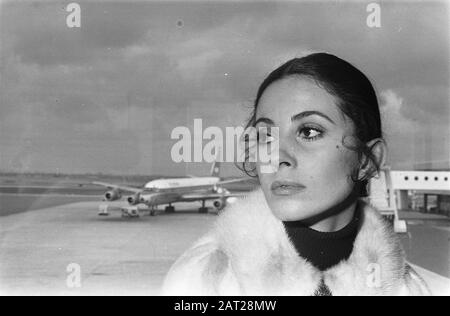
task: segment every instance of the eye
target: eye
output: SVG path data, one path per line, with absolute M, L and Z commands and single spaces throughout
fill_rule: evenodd
M 324 132 L 317 128 L 313 127 L 304 127 L 299 129 L 298 134 L 303 140 L 308 141 L 313 141 L 322 137 Z

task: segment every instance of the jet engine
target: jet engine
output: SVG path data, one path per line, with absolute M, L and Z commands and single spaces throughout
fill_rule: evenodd
M 224 209 L 227 204 L 226 198 L 221 198 L 221 199 L 214 201 L 213 204 L 216 209 L 220 211 L 220 210 Z
M 223 188 L 218 188 L 217 187 L 216 192 L 224 195 L 224 196 L 218 199 L 213 202 L 213 206 L 219 211 L 223 210 L 227 205 L 228 203 L 229 197 L 225 196 L 225 195 L 230 193 L 229 191 Z
M 105 193 L 104 198 L 105 196 L 105 200 L 110 201 L 114 201 L 120 199 L 122 197 L 121 193 L 118 189 L 114 189 L 114 190 L 109 191 Z
M 127 202 L 131 205 L 135 205 L 140 203 L 140 194 L 138 193 L 134 194 L 136 195 L 130 196 L 127 198 Z

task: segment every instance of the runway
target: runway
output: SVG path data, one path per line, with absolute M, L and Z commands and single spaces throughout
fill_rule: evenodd
M 192 205 L 178 205 L 179 212 L 174 214 L 163 214 L 154 217 L 146 216 L 136 219 L 122 219 L 119 214 L 113 214 L 109 217 L 97 217 L 99 202 L 81 202 L 1 217 L 0 230 L 0 294 L 52 295 L 158 295 L 164 277 L 174 260 L 201 235 L 206 232 L 217 216 L 213 214 L 197 214 Z M 69 287 L 67 281 L 70 276 L 66 269 L 73 262 L 81 267 L 81 288 Z
M 144 216 L 138 219 L 121 218 L 120 214 L 112 214 L 108 217 L 99 217 L 97 213 L 100 201 L 87 201 L 53 206 L 35 210 L 0 217 L 0 294 L 43 295 L 158 295 L 165 275 L 176 258 L 211 227 L 217 217 L 214 213 L 204 214 L 197 214 L 197 204 L 175 204 L 177 212 L 173 214 L 161 213 L 156 217 Z M 440 291 L 445 288 L 450 290 L 450 280 L 448 279 L 449 255 L 448 243 L 450 234 L 448 221 L 428 224 L 412 222 L 409 226 L 410 235 L 401 236 L 409 261 L 419 266 L 420 273 Z M 73 263 L 80 268 L 80 287 L 73 287 L 71 271 L 66 271 Z

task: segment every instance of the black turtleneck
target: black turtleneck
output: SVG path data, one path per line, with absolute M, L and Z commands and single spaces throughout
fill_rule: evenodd
M 285 228 L 288 235 L 300 256 L 304 258 L 321 271 L 324 271 L 336 265 L 340 262 L 349 258 L 353 250 L 353 246 L 357 235 L 361 216 L 358 204 L 357 206 L 352 221 L 346 226 L 340 230 L 335 232 L 320 232 L 312 229 L 307 226 L 304 221 L 297 221 L 283 222 Z

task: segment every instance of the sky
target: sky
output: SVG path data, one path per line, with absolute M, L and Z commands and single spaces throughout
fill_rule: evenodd
M 81 8 L 81 28 L 69 28 L 66 24 L 66 7 L 71 1 L 1 1 L 0 13 L 0 171 L 36 172 L 135 174 L 206 174 L 210 165 L 203 163 L 174 163 L 169 152 L 176 141 L 170 138 L 172 130 L 179 126 L 193 127 L 194 118 L 203 118 L 203 127 L 214 126 L 222 127 L 243 125 L 248 117 L 259 85 L 271 71 L 289 59 L 318 51 L 329 52 L 349 61 L 363 71 L 373 82 L 379 98 L 385 136 L 389 150 L 388 164 L 395 170 L 410 170 L 419 163 L 433 161 L 433 166 L 449 166 L 450 154 L 450 48 L 449 5 L 444 1 L 381 1 L 381 28 L 370 28 L 367 24 L 367 1 L 298 1 L 207 1 L 163 1 L 77 1 Z M 239 174 L 231 163 L 225 166 L 225 175 Z

